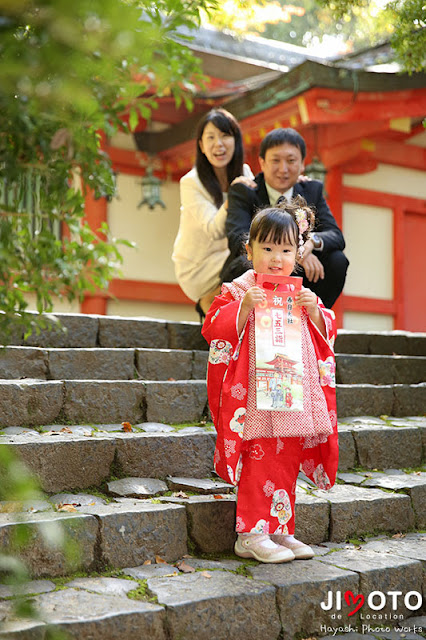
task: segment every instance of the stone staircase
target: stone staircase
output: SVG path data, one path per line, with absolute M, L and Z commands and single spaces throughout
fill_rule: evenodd
M 312 637 L 411 638 L 426 637 L 426 608 L 419 600 L 426 589 L 426 417 L 426 334 L 340 332 L 336 343 L 338 408 L 340 441 L 339 481 L 330 492 L 319 491 L 301 477 L 297 489 L 297 536 L 315 546 L 316 559 L 281 565 L 262 565 L 233 556 L 235 497 L 232 487 L 220 481 L 212 471 L 215 432 L 209 421 L 205 380 L 207 349 L 198 324 L 108 317 L 58 314 L 63 330 L 52 317 L 52 328 L 24 340 L 19 334 L 0 354 L 0 446 L 8 445 L 38 478 L 42 491 L 38 499 L 18 507 L 14 502 L 0 504 L 0 548 L 7 549 L 24 519 L 29 531 L 29 540 L 22 552 L 33 580 L 21 588 L 39 612 L 39 619 L 14 619 L 15 587 L 0 584 L 0 638 L 50 639 L 52 627 L 64 631 L 71 637 L 89 639 L 144 638 L 175 640 L 261 639 L 265 636 L 283 640 Z M 64 536 L 68 543 L 62 548 L 57 541 Z

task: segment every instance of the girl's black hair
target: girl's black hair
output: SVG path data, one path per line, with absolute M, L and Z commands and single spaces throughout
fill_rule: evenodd
M 299 226 L 297 218 L 298 212 L 303 214 L 302 218 L 306 219 L 307 224 L 302 233 L 303 242 L 307 241 L 311 231 L 314 227 L 315 217 L 313 210 L 308 206 L 304 198 L 300 196 L 297 196 L 289 202 L 285 201 L 274 207 L 269 207 L 259 210 L 254 217 L 251 223 L 248 244 L 251 245 L 254 240 L 261 242 L 269 241 L 273 243 L 288 242 L 298 247 L 299 243 Z
M 223 196 L 221 187 L 212 166 L 200 148 L 200 142 L 206 125 L 210 122 L 221 131 L 233 136 L 235 141 L 235 150 L 232 158 L 227 167 L 228 186 L 237 177 L 243 175 L 243 163 L 244 157 L 241 130 L 234 116 L 223 108 L 216 108 L 211 110 L 202 118 L 197 127 L 196 140 L 196 159 L 195 166 L 202 184 L 213 198 L 215 205 L 219 208 L 223 203 Z

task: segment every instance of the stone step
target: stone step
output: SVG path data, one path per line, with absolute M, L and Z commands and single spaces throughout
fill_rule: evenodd
M 75 508 L 71 506 L 72 512 L 63 513 L 50 510 L 39 512 L 17 513 L 0 513 L 0 549 L 8 549 L 9 553 L 13 553 L 13 541 L 24 522 L 29 533 L 29 542 L 19 550 L 19 558 L 24 561 L 31 575 L 37 578 L 48 576 L 52 577 L 71 574 L 77 571 L 90 571 L 139 565 L 148 560 L 155 560 L 156 554 L 169 562 L 187 553 L 187 533 L 186 510 L 184 506 L 165 503 L 153 503 L 148 500 L 134 500 L 126 499 L 108 504 L 90 504 Z M 63 548 L 58 544 L 67 539 L 72 546 L 67 545 Z
M 383 415 L 394 416 L 424 415 L 426 406 L 426 382 L 418 384 L 392 384 L 386 385 L 364 384 L 336 384 L 337 413 L 339 417 L 370 415 L 379 416 Z
M 202 351 L 170 349 L 126 348 L 91 347 L 83 348 L 47 348 L 10 346 L 0 351 L 0 379 L 21 379 L 26 378 L 42 380 L 86 380 L 90 379 L 111 380 L 125 380 L 140 379 L 153 381 L 174 379 L 179 380 L 197 379 L 201 380 L 206 378 L 208 351 Z
M 0 426 L 39 425 L 54 423 L 119 423 L 123 421 L 134 423 L 145 421 L 164 421 L 178 423 L 201 420 L 207 413 L 207 393 L 205 381 L 190 380 L 184 381 L 91 380 L 41 381 L 28 379 L 19 381 L 13 380 L 0 380 Z
M 175 423 L 198 422 L 208 417 L 207 391 L 205 380 L 157 381 L 131 380 L 25 380 L 0 380 L 0 427 L 25 425 L 36 426 L 55 423 L 64 424 L 100 424 L 128 422 L 136 423 L 145 421 Z M 338 416 L 387 415 L 393 416 L 422 415 L 426 404 L 426 383 L 414 384 L 377 385 L 365 384 L 339 384 L 336 388 Z
M 75 426 L 47 425 L 48 431 L 39 433 L 35 430 L 9 427 L 0 432 L 0 445 L 8 445 L 38 478 L 43 490 L 53 493 L 100 486 L 114 475 L 163 479 L 169 476 L 181 476 L 199 478 L 209 477 L 213 468 L 215 432 L 212 427 L 188 427 L 176 430 L 172 426 L 159 423 L 140 423 L 134 426 L 134 432 L 124 433 L 121 424 Z M 339 464 L 340 471 L 361 467 L 366 469 L 411 468 L 420 466 L 426 459 L 426 418 L 418 417 L 380 419 L 366 416 L 339 421 L 339 441 L 340 445 Z
M 349 384 L 370 384 L 374 385 L 415 384 L 425 382 L 426 378 L 426 356 L 380 355 L 336 354 L 336 379 L 337 383 Z
M 59 576 L 82 570 L 102 570 L 136 565 L 154 560 L 157 555 L 167 561 L 176 560 L 187 552 L 188 547 L 195 548 L 198 553 L 231 553 L 235 540 L 236 497 L 234 493 L 193 495 L 180 491 L 170 495 L 164 490 L 155 499 L 137 498 L 109 498 L 110 502 L 85 494 L 80 495 L 58 494 L 52 497 L 44 496 L 19 508 L 18 503 L 0 503 L 0 548 L 13 549 L 14 536 L 24 522 L 30 531 L 29 540 L 20 553 L 33 577 Z M 426 472 L 399 474 L 397 483 L 391 473 L 382 473 L 373 487 L 350 483 L 350 474 L 343 476 L 346 484 L 337 484 L 328 492 L 314 488 L 303 480 L 299 480 L 296 492 L 296 537 L 309 544 L 341 543 L 353 537 L 359 538 L 373 532 L 401 533 L 420 528 L 424 523 L 424 506 L 426 502 Z M 57 544 L 65 537 L 72 541 L 72 555 L 67 557 Z M 394 492 L 389 492 L 389 487 L 396 487 Z
M 206 379 L 208 352 L 199 350 L 157 349 L 139 348 L 135 349 L 99 347 L 81 348 L 51 348 L 10 346 L 0 352 L 0 379 L 18 379 L 29 378 L 43 380 L 87 379 L 114 380 L 131 380 L 136 378 L 154 381 L 169 380 Z M 426 375 L 426 356 L 336 354 L 336 382 L 345 384 L 364 383 L 377 385 L 390 384 L 414 384 L 424 382 Z
M 201 478 L 210 476 L 213 466 L 215 435 L 214 430 L 206 431 L 198 427 L 191 434 L 191 429 L 168 433 L 157 432 L 149 433 L 123 433 L 120 425 L 100 425 L 105 428 L 113 428 L 121 430 L 116 432 L 95 431 L 90 427 L 85 431 L 86 435 L 73 435 L 71 427 L 66 431 L 53 431 L 43 434 L 31 431 L 15 435 L 0 436 L 0 446 L 6 444 L 21 458 L 26 465 L 37 477 L 43 490 L 54 493 L 99 486 L 119 472 L 121 476 L 160 478 L 170 476 L 189 476 Z
M 24 341 L 23 334 L 17 333 L 8 344 L 15 345 L 24 345 L 36 347 L 71 348 L 88 348 L 95 347 L 118 348 L 143 348 L 208 350 L 208 345 L 201 335 L 201 324 L 194 322 L 175 322 L 146 318 L 129 318 L 110 316 L 103 316 L 84 314 L 66 314 L 58 313 L 46 315 L 46 328 L 34 333 Z
M 201 335 L 201 324 L 194 322 L 173 322 L 148 318 L 128 318 L 109 316 L 58 313 L 45 316 L 49 328 L 33 334 L 25 341 L 22 334 L 15 336 L 10 344 L 43 347 L 55 347 L 60 348 L 81 347 L 133 348 L 138 347 L 172 349 L 208 350 L 207 344 Z M 336 353 L 343 353 L 387 355 L 395 354 L 417 356 L 426 356 L 426 333 L 419 333 L 399 331 L 377 332 L 361 332 L 339 329 L 336 343 Z M 64 330 L 57 329 L 59 321 Z
M 62 580 L 60 591 L 52 580 L 36 581 L 25 584 L 22 590 L 29 595 L 38 615 L 38 620 L 17 620 L 13 618 L 13 600 L 0 600 L 0 638 L 46 638 L 51 624 L 75 639 L 114 640 L 118 638 L 149 637 L 155 640 L 231 640 L 269 638 L 277 640 L 325 636 L 361 640 L 377 638 L 415 640 L 423 637 L 426 624 L 425 609 L 421 602 L 426 563 L 426 547 L 424 534 L 409 534 L 397 540 L 383 536 L 372 540 L 364 545 L 343 544 L 339 546 L 328 544 L 314 547 L 315 559 L 276 565 L 269 565 L 232 559 L 185 557 L 184 564 L 156 564 L 127 567 L 113 577 L 102 576 Z M 12 596 L 17 592 L 6 587 L 3 598 Z M 379 627 L 388 629 L 381 634 Z M 349 634 L 343 634 L 345 627 Z
M 353 354 L 390 355 L 396 354 L 414 356 L 426 356 L 426 333 L 398 331 L 380 332 L 362 332 L 339 329 L 337 335 L 335 346 L 336 353 Z
M 419 471 L 408 473 L 398 469 L 387 469 L 383 471 L 369 471 L 345 473 L 345 472 L 338 474 L 339 481 L 352 485 L 369 488 L 376 487 L 396 492 L 402 492 L 410 496 L 412 507 L 415 513 L 416 527 L 420 529 L 426 529 L 426 472 Z

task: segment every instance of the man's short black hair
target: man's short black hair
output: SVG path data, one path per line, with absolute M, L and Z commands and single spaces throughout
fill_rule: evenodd
M 287 143 L 296 147 L 301 151 L 302 160 L 304 160 L 306 153 L 306 144 L 304 138 L 295 130 L 291 128 L 278 128 L 270 131 L 261 142 L 259 155 L 263 160 L 268 149 Z

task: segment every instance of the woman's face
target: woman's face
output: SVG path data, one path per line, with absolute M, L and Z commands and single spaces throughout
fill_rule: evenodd
M 204 129 L 199 145 L 202 152 L 213 167 L 218 168 L 223 168 L 227 166 L 232 159 L 235 149 L 235 138 L 230 134 L 224 132 L 217 128 L 212 122 L 208 122 Z

